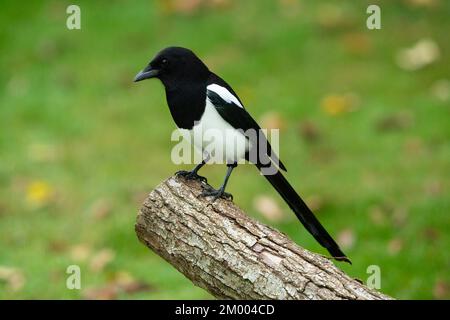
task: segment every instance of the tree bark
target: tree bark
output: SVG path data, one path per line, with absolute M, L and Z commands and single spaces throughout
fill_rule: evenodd
M 187 181 L 182 178 L 172 177 L 158 185 L 148 196 L 138 214 L 135 229 L 139 240 L 163 258 L 198 286 L 203 288 L 219 299 L 381 299 L 391 299 L 390 297 L 368 288 L 339 270 L 331 261 L 324 257 L 301 248 L 277 230 L 262 224 L 249 217 L 231 201 L 220 199 L 211 204 L 210 198 L 197 197 L 201 192 L 201 183 L 196 181 Z

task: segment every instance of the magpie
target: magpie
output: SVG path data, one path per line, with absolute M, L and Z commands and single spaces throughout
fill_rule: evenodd
M 228 180 L 233 170 L 237 165 L 239 160 L 245 159 L 254 164 L 290 207 L 304 226 L 321 245 L 337 260 L 351 262 L 286 179 L 282 173 L 286 168 L 273 151 L 264 134 L 259 134 L 257 138 L 244 134 L 251 130 L 261 132 L 260 127 L 247 111 L 239 97 L 230 86 L 224 80 L 214 73 L 189 49 L 180 47 L 168 47 L 159 52 L 142 71 L 136 75 L 134 82 L 152 78 L 158 78 L 164 86 L 168 107 L 175 123 L 179 129 L 195 137 L 209 129 L 214 129 L 224 133 L 224 139 L 208 145 L 209 151 L 205 153 L 205 140 L 194 138 L 194 144 L 202 151 L 203 159 L 192 171 L 180 171 L 176 174 L 189 179 L 207 180 L 198 174 L 199 169 L 203 167 L 214 153 L 220 154 L 227 166 L 227 172 L 222 186 L 217 190 L 204 184 L 203 196 L 211 196 L 215 199 L 219 197 L 231 197 L 225 190 Z M 263 173 L 269 167 L 276 167 L 275 172 Z

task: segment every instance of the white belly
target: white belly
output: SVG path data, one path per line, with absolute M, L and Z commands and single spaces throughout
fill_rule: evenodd
M 244 159 L 245 154 L 249 147 L 249 143 L 246 137 L 240 132 L 236 130 L 222 118 L 211 103 L 207 99 L 206 107 L 201 119 L 191 130 L 182 129 L 184 132 L 189 134 L 190 140 L 204 157 L 209 156 L 209 160 L 208 163 L 233 163 L 238 161 Z

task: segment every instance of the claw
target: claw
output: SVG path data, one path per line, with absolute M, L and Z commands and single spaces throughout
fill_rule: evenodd
M 233 196 L 229 193 L 226 192 L 221 188 L 217 190 L 208 185 L 202 185 L 203 190 L 202 193 L 198 196 L 205 197 L 212 197 L 212 202 L 215 202 L 218 198 L 222 198 L 226 200 L 233 200 Z
M 202 182 L 207 183 L 207 178 L 204 177 L 199 175 L 195 172 L 194 171 L 190 171 L 180 170 L 182 171 L 178 171 L 174 174 L 178 177 L 183 177 L 187 180 L 197 180 Z

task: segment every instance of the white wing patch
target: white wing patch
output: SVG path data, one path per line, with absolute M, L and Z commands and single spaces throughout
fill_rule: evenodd
M 242 108 L 244 108 L 237 98 L 230 92 L 224 87 L 221 86 L 217 84 L 212 84 L 207 86 L 207 90 L 213 91 L 214 92 L 220 96 L 223 100 L 229 103 L 233 103 Z

